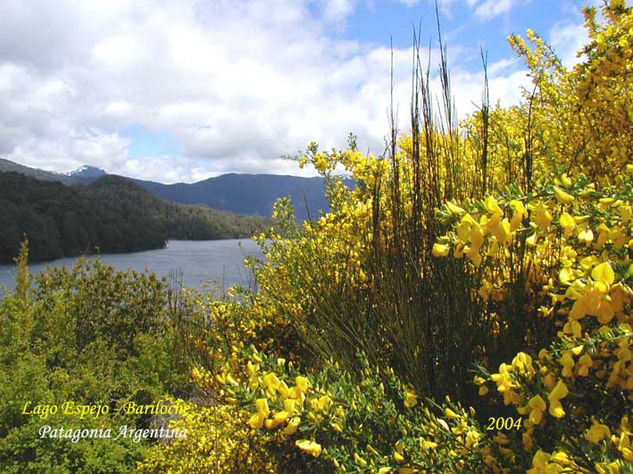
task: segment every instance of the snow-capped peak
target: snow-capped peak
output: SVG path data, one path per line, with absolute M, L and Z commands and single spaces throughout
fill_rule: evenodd
M 77 177 L 94 178 L 103 176 L 107 174 L 104 170 L 93 166 L 84 165 L 73 171 L 67 173 L 67 175 L 73 177 Z

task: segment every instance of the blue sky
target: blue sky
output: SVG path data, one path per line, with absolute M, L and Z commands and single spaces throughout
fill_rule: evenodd
M 135 159 L 150 156 L 163 156 L 167 155 L 176 156 L 182 152 L 182 144 L 167 131 L 163 131 L 153 132 L 145 130 L 142 126 L 136 124 L 129 127 L 122 132 L 130 141 L 130 145 L 128 151 L 128 156 Z
M 459 44 L 464 44 L 469 42 L 499 45 L 499 40 L 511 33 L 522 33 L 528 27 L 541 32 L 548 33 L 552 26 L 560 20 L 564 20 L 576 23 L 581 20 L 581 9 L 584 2 L 571 0 L 551 1 L 509 2 L 507 10 L 495 11 L 477 10 L 477 2 L 470 6 L 468 1 L 439 2 L 440 19 L 444 35 Z M 394 39 L 394 45 L 398 47 L 410 46 L 412 25 L 417 28 L 421 20 L 423 33 L 434 40 L 436 27 L 435 7 L 432 1 L 403 2 L 383 1 L 358 3 L 353 14 L 346 19 L 346 25 L 338 31 L 341 37 L 369 43 L 388 44 L 390 34 Z M 504 4 L 499 0 L 495 4 Z
M 295 163 L 280 157 L 300 152 L 313 139 L 324 147 L 343 146 L 350 131 L 358 135 L 361 147 L 380 154 L 387 129 L 387 109 L 389 101 L 390 42 L 393 38 L 396 90 L 401 128 L 406 128 L 410 79 L 412 28 L 422 22 L 421 43 L 437 47 L 434 1 L 428 0 L 125 0 L 98 2 L 85 0 L 23 0 L 5 5 L 0 25 L 0 156 L 23 164 L 63 172 L 87 164 L 102 167 L 109 172 L 166 182 L 191 182 L 227 172 L 296 174 L 312 174 L 313 170 L 299 170 Z M 574 63 L 575 52 L 585 39 L 580 0 L 440 0 L 439 10 L 443 36 L 449 52 L 454 98 L 460 116 L 472 111 L 482 94 L 480 46 L 487 52 L 492 100 L 508 106 L 519 101 L 521 87 L 530 84 L 522 63 L 505 42 L 508 34 L 534 29 L 553 45 L 568 66 Z
M 448 44 L 465 48 L 473 59 L 469 66 L 476 68 L 480 66 L 479 53 L 480 46 L 485 49 L 491 62 L 510 57 L 512 53 L 505 39 L 509 34 L 523 34 L 527 28 L 548 35 L 551 29 L 558 25 L 562 26 L 575 25 L 583 21 L 581 11 L 584 2 L 571 0 L 551 1 L 538 0 L 519 2 L 507 2 L 508 8 L 496 13 L 493 6 L 503 4 L 503 0 L 495 0 L 491 5 L 489 10 L 483 9 L 478 12 L 477 7 L 487 2 L 477 2 L 470 6 L 465 2 L 441 2 L 439 9 L 443 37 Z M 421 38 L 424 44 L 437 41 L 435 7 L 431 1 L 404 2 L 392 1 L 374 1 L 357 4 L 354 12 L 339 29 L 333 28 L 333 36 L 367 44 L 388 45 L 392 36 L 394 47 L 403 48 L 410 46 L 414 27 L 422 26 Z

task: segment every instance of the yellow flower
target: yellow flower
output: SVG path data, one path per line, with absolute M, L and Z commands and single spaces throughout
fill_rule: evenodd
M 478 432 L 473 430 L 469 430 L 466 435 L 465 440 L 465 444 L 468 449 L 477 445 L 480 438 L 481 438 L 481 434 Z
M 510 228 L 510 224 L 505 217 L 502 221 L 499 215 L 495 214 L 486 224 L 486 231 L 493 234 L 496 238 L 499 243 L 504 244 L 511 240 Z
M 447 418 L 452 419 L 459 419 L 460 417 L 459 415 L 449 408 L 446 408 L 444 412 Z
M 260 429 L 262 428 L 264 424 L 265 416 L 262 416 L 260 412 L 251 416 L 248 423 L 251 428 L 256 429 Z
M 509 204 L 510 208 L 514 211 L 512 218 L 510 222 L 510 227 L 511 231 L 515 231 L 521 224 L 524 217 L 527 216 L 527 212 L 522 202 L 517 200 L 512 200 Z
M 528 406 L 530 409 L 529 419 L 532 424 L 537 425 L 541 422 L 544 412 L 546 408 L 546 403 L 541 396 L 537 394 L 528 401 Z
M 298 417 L 293 417 L 288 423 L 286 427 L 284 428 L 283 433 L 289 436 L 293 435 L 297 430 L 300 423 L 300 418 Z
M 491 374 L 491 380 L 497 384 L 497 390 L 501 393 L 505 392 L 513 387 L 513 381 L 509 371 L 508 367 L 505 363 L 501 363 L 499 367 L 499 373 Z
M 439 445 L 435 442 L 429 441 L 422 437 L 420 437 L 419 440 L 420 447 L 424 450 L 435 449 Z
M 511 365 L 515 369 L 521 374 L 526 374 L 530 375 L 535 373 L 532 363 L 532 359 L 531 356 L 523 352 L 519 352 L 514 358 Z
M 484 205 L 486 209 L 491 215 L 500 217 L 503 213 L 501 209 L 498 205 L 494 197 L 490 195 L 485 199 Z
M 332 402 L 331 398 L 327 395 L 322 395 L 318 400 L 318 407 L 320 411 L 327 411 L 332 404 Z
M 592 255 L 586 257 L 579 261 L 581 266 L 584 270 L 588 270 L 593 266 L 600 262 L 600 258 L 594 255 Z
M 536 233 L 533 233 L 531 236 L 526 239 L 526 243 L 529 247 L 533 247 L 536 246 L 537 241 L 537 237 Z
M 416 393 L 412 390 L 407 390 L 404 405 L 407 408 L 412 408 L 416 406 L 418 402 L 418 399 Z
M 584 228 L 578 233 L 577 237 L 579 241 L 586 243 L 587 246 L 593 241 L 594 237 L 593 231 L 592 230 L 588 228 Z
M 469 214 L 465 214 L 460 221 L 460 224 L 457 225 L 456 230 L 458 236 L 460 240 L 464 241 L 468 241 L 468 235 L 472 226 L 479 225 Z
M 528 470 L 527 473 L 530 474 L 546 473 L 551 472 L 548 468 L 551 466 L 549 462 L 551 455 L 539 449 L 535 454 L 532 461 L 532 469 Z
M 471 247 L 466 254 L 467 256 L 475 266 L 475 267 L 479 267 L 480 263 L 481 265 L 482 258 L 479 252 L 479 248 L 475 247 Z
M 290 413 L 294 413 L 296 408 L 296 400 L 288 398 L 284 400 L 283 405 L 284 403 L 284 410 Z
M 552 219 L 552 217 L 549 211 L 545 205 L 540 201 L 539 204 L 534 208 L 534 212 L 533 221 L 542 229 L 546 229 L 549 225 Z
M 281 383 L 276 374 L 272 373 L 269 373 L 262 378 L 262 383 L 263 387 L 271 393 L 274 393 Z
M 255 406 L 259 414 L 265 418 L 270 412 L 268 405 L 268 400 L 265 398 L 260 398 L 255 401 Z
M 354 461 L 362 466 L 367 466 L 367 461 L 360 456 L 356 453 L 354 453 Z
M 585 435 L 585 438 L 589 441 L 595 444 L 599 443 L 602 440 L 608 438 L 611 434 L 608 426 L 598 423 L 594 418 L 593 424 L 590 428 Z
M 273 417 L 271 425 L 271 429 L 276 427 L 285 422 L 288 418 L 290 414 L 287 411 L 283 410 L 274 414 Z
M 562 268 L 559 274 L 559 280 L 562 284 L 567 286 L 572 284 L 575 278 L 575 276 L 573 270 L 569 268 Z
M 612 285 L 615 279 L 615 275 L 609 263 L 608 262 L 604 262 L 594 267 L 591 273 L 591 276 L 594 281 L 599 282 L 605 283 L 607 285 Z
M 589 373 L 589 369 L 593 366 L 593 362 L 590 355 L 588 354 L 584 354 L 584 355 L 580 357 L 579 362 L 578 375 L 584 377 L 588 375 Z
M 256 376 L 256 375 L 260 368 L 259 364 L 253 364 L 249 361 L 248 360 L 247 366 L 247 370 L 248 372 L 250 377 Z
M 444 257 L 448 255 L 449 251 L 449 245 L 436 243 L 433 246 L 432 251 L 432 255 L 436 257 Z
M 574 201 L 574 197 L 556 186 L 553 187 L 554 194 L 557 200 L 565 205 Z
M 572 185 L 572 181 L 571 180 L 567 175 L 568 174 L 564 174 L 561 176 L 561 180 L 562 184 L 566 187 L 570 187 Z
M 562 380 L 559 380 L 552 390 L 548 396 L 548 399 L 550 403 L 549 411 L 550 415 L 556 418 L 561 418 L 565 415 L 565 411 L 564 411 L 560 402 L 560 399 L 565 398 L 569 393 L 568 388 Z
M 562 373 L 563 377 L 573 377 L 573 369 L 575 365 L 572 355 L 570 351 L 565 351 L 561 357 L 560 362 L 563 367 Z
M 484 235 L 481 227 L 478 223 L 472 226 L 468 237 L 471 244 L 471 250 L 474 249 L 478 252 L 483 243 L 484 239 Z
M 295 442 L 295 445 L 303 451 L 317 458 L 319 457 L 322 451 L 322 446 L 314 441 L 302 439 Z
M 567 212 L 563 212 L 560 217 L 559 221 L 560 225 L 563 229 L 566 236 L 570 236 L 572 233 L 576 225 L 574 218 L 569 214 Z
M 297 376 L 295 380 L 296 386 L 300 391 L 304 393 L 307 392 L 309 385 L 309 381 L 306 377 L 302 376 Z
M 466 211 L 462 208 L 450 201 L 447 201 L 446 205 L 448 209 L 451 214 L 460 215 L 465 213 Z

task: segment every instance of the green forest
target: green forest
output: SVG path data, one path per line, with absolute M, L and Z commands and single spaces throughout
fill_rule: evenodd
M 117 253 L 162 248 L 168 239 L 203 240 L 249 237 L 266 226 L 267 220 L 256 216 L 244 216 L 225 211 L 218 211 L 203 205 L 187 205 L 168 202 L 155 197 L 128 179 L 115 176 L 105 176 L 88 185 L 68 186 L 54 181 L 42 181 L 20 174 L 9 172 L 1 172 L 0 180 L 0 263 L 10 263 L 18 255 L 20 243 L 25 237 L 29 240 L 31 261 L 39 261 L 98 252 L 107 253 Z

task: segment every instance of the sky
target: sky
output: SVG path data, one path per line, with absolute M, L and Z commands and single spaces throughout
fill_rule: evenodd
M 411 76 L 412 32 L 420 28 L 420 41 L 433 52 L 438 50 L 434 0 L 63 0 L 0 0 L 0 158 L 52 171 L 65 172 L 90 164 L 112 173 L 167 183 L 194 182 L 228 172 L 314 175 L 314 169 L 301 169 L 287 156 L 296 156 L 313 140 L 325 149 L 345 147 L 349 132 L 357 134 L 360 150 L 382 154 L 388 125 L 391 43 L 393 47 L 395 96 L 400 129 L 407 130 Z M 460 117 L 474 110 L 482 96 L 481 48 L 487 53 L 491 100 L 505 106 L 519 102 L 522 86 L 530 85 L 523 63 L 509 47 L 505 37 L 532 29 L 544 37 L 568 66 L 574 64 L 577 49 L 586 41 L 581 10 L 584 4 L 599 4 L 596 0 L 439 0 L 439 13 L 443 40 L 448 50 L 454 100 Z

